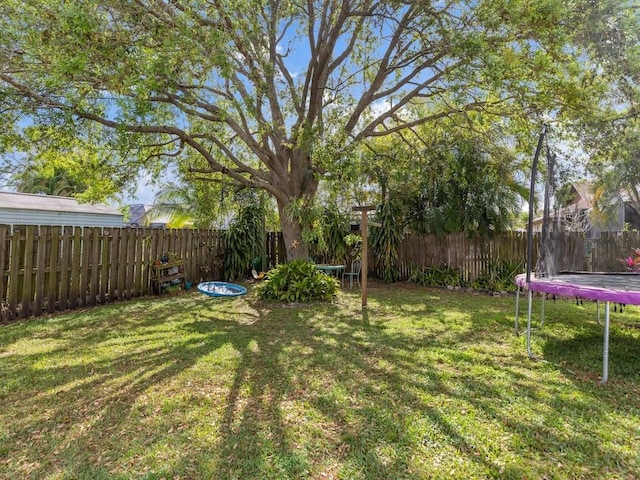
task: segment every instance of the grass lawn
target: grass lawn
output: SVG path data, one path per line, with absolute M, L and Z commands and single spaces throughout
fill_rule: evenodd
M 527 356 L 523 337 L 513 335 L 514 299 L 400 285 L 371 285 L 367 312 L 361 311 L 358 293 L 342 292 L 335 304 L 291 306 L 260 304 L 250 295 L 228 301 L 196 294 L 142 299 L 0 327 L 0 479 L 284 479 L 288 478 L 339 479 L 539 479 L 568 478 L 637 479 L 640 471 L 640 328 L 640 309 L 630 306 L 622 313 L 612 313 L 609 385 L 598 385 L 602 356 L 602 328 L 595 323 L 595 304 L 576 305 L 572 301 L 547 302 L 545 328 L 533 333 L 533 351 L 546 361 L 532 361 Z

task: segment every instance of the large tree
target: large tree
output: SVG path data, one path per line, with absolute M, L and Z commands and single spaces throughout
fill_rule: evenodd
M 55 0 L 4 0 L 0 8 L 0 97 L 5 147 L 29 129 L 58 129 L 80 141 L 105 147 L 101 165 L 123 180 L 135 181 L 138 167 L 154 167 L 161 158 L 190 162 L 191 171 L 204 177 L 268 191 L 275 199 L 290 259 L 309 255 L 302 234 L 305 218 L 288 213 L 313 200 L 322 175 L 348 160 L 350 146 L 368 138 L 392 134 L 455 114 L 481 110 L 499 116 L 538 115 L 552 111 L 558 118 L 584 106 L 604 88 L 573 41 L 586 14 L 602 2 L 551 0 L 408 1 L 396 0 L 86 0 L 66 3 Z M 626 4 L 623 0 L 605 0 L 609 4 Z

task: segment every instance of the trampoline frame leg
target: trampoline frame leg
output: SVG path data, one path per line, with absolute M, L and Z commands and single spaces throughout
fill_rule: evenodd
M 528 290 L 527 326 L 527 330 L 526 343 L 527 352 L 530 358 L 534 358 L 531 348 L 531 325 L 532 303 L 532 291 Z
M 603 352 L 602 378 L 599 384 L 606 384 L 608 380 L 609 342 L 610 324 L 610 302 L 606 301 L 604 311 L 604 329 Z M 527 306 L 527 315 L 526 346 L 529 358 L 534 359 L 535 357 L 531 348 L 531 328 L 532 306 L 532 290 L 527 290 L 528 297 Z M 519 313 L 520 287 L 516 292 L 515 330 L 515 334 L 519 335 Z M 597 300 L 597 319 L 599 325 L 600 323 L 600 302 Z M 544 296 L 543 299 L 541 326 L 543 325 L 544 319 Z
M 515 312 L 515 334 L 519 336 L 519 306 L 520 292 L 521 290 L 519 286 L 516 291 Z
M 608 368 L 609 346 L 609 337 L 610 315 L 610 303 L 607 301 L 605 304 L 605 315 L 604 334 L 603 357 L 603 367 L 602 378 L 600 382 L 602 384 L 607 383 L 608 379 Z

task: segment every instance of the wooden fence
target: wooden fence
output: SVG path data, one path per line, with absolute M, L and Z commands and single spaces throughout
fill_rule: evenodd
M 527 232 L 511 232 L 497 235 L 490 239 L 470 239 L 461 234 L 452 234 L 442 237 L 434 235 L 407 235 L 403 240 L 398 250 L 398 259 L 395 266 L 400 279 L 404 280 L 408 278 L 413 268 L 445 265 L 459 269 L 466 280 L 471 281 L 485 272 L 495 262 L 521 263 L 523 271 L 526 267 Z M 624 270 L 618 259 L 630 255 L 633 248 L 640 248 L 640 232 L 603 232 L 598 240 L 586 240 L 581 233 L 562 232 L 554 240 L 554 254 L 556 271 L 572 270 L 614 272 Z M 539 234 L 535 234 L 533 240 L 533 268 L 537 260 L 540 240 Z M 370 262 L 372 275 L 378 275 L 381 269 L 371 252 Z
M 222 232 L 206 230 L 175 230 L 128 228 L 90 228 L 47 226 L 16 226 L 0 225 L 0 320 L 7 320 L 61 310 L 74 309 L 147 294 L 151 292 L 149 264 L 162 255 L 171 253 L 184 260 L 186 277 L 194 282 L 221 278 L 224 255 L 224 245 Z M 460 269 L 466 280 L 472 280 L 482 274 L 495 262 L 505 261 L 525 265 L 527 240 L 524 232 L 513 232 L 488 239 L 470 239 L 460 234 L 438 237 L 434 235 L 408 235 L 400 245 L 395 267 L 401 280 L 407 279 L 413 268 L 445 265 Z M 603 233 L 599 240 L 587 241 L 579 234 L 561 234 L 556 243 L 557 270 L 622 271 L 622 267 L 618 260 L 640 246 L 640 234 L 636 232 Z M 281 233 L 267 233 L 265 249 L 267 266 L 277 265 L 287 259 Z M 370 276 L 379 276 L 380 268 L 370 249 Z M 536 236 L 533 241 L 535 262 L 539 240 Z
M 90 228 L 51 226 L 16 226 L 0 225 L 0 319 L 4 320 L 93 305 L 147 294 L 151 290 L 149 265 L 157 258 L 170 253 L 183 259 L 187 278 L 197 281 L 213 278 L 219 274 L 220 260 L 224 248 L 221 233 L 213 231 L 122 228 Z

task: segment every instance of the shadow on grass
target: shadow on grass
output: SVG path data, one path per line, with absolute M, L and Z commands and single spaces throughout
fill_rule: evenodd
M 416 289 L 398 296 L 398 289 L 372 288 L 369 308 L 361 310 L 357 295 L 345 295 L 338 304 L 291 307 L 260 304 L 249 298 L 223 303 L 193 295 L 155 302 L 143 301 L 44 320 L 12 329 L 0 342 L 2 383 L 0 399 L 15 418 L 0 431 L 0 472 L 68 478 L 323 478 L 522 478 L 539 477 L 564 465 L 588 479 L 591 468 L 607 467 L 623 473 L 635 454 L 605 443 L 598 429 L 616 411 L 637 419 L 638 404 L 622 405 L 590 383 L 568 383 L 563 375 L 526 358 L 512 333 L 512 299 L 470 299 L 457 294 Z M 617 425 L 622 438 L 633 438 L 634 432 L 625 425 Z M 13 350 L 24 344 L 35 350 L 27 354 Z M 558 351 L 571 345 L 557 345 Z

